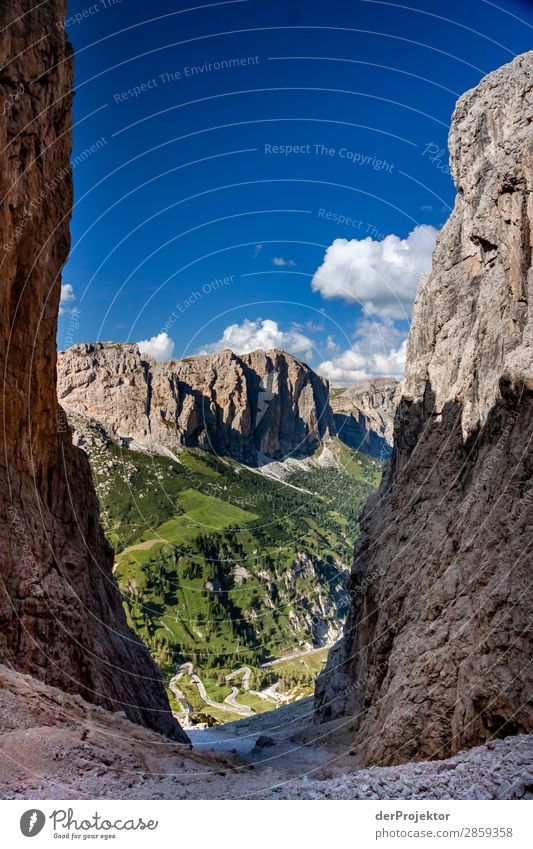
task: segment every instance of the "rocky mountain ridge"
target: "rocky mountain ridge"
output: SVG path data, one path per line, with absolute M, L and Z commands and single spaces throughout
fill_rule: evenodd
M 457 190 L 454 210 L 438 239 L 431 272 L 420 282 L 407 349 L 406 377 L 395 423 L 395 441 L 391 462 L 377 495 L 371 498 L 365 510 L 351 578 L 351 607 L 343 639 L 331 654 L 316 691 L 320 719 L 352 715 L 358 727 L 355 745 L 368 762 L 395 763 L 416 758 L 444 757 L 489 739 L 533 730 L 531 659 L 531 553 L 533 521 L 531 482 L 533 467 L 533 343 L 531 246 L 533 169 L 533 53 L 527 53 L 483 79 L 477 88 L 461 97 L 454 112 L 449 139 L 452 170 Z
M 393 444 L 394 420 L 396 410 L 401 392 L 401 384 L 397 379 L 384 377 L 368 381 L 362 381 L 350 387 L 339 389 L 331 389 L 329 403 L 333 412 L 336 431 L 344 441 L 383 459 L 389 455 Z
M 160 363 L 140 352 L 138 346 L 118 343 L 82 343 L 58 355 L 58 398 L 67 415 L 77 414 L 98 422 L 110 438 L 126 446 L 162 453 L 175 450 L 179 446 L 196 447 L 252 465 L 261 465 L 267 460 L 309 457 L 322 441 L 337 434 L 353 448 L 374 454 L 389 453 L 388 442 L 391 438 L 396 381 L 382 381 L 345 390 L 341 398 L 329 396 L 328 383 L 304 363 L 282 350 L 256 351 L 240 356 L 226 349 L 213 354 Z
M 255 464 L 260 454 L 277 459 L 289 455 L 304 456 L 312 451 L 323 437 L 329 435 L 334 426 L 328 403 L 327 384 L 302 362 L 280 350 L 254 352 L 239 356 L 228 349 L 209 355 L 161 363 L 140 352 L 137 346 L 109 343 L 80 344 L 60 354 L 58 364 L 58 395 L 65 410 L 88 414 L 105 426 L 111 437 L 150 450 L 171 449 L 179 445 L 202 448 L 217 454 L 228 455 L 240 461 Z

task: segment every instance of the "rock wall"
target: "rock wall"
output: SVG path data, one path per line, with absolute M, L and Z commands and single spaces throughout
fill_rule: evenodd
M 478 87 L 461 97 L 454 113 L 449 140 L 451 163 L 457 194 L 454 210 L 438 239 L 431 272 L 420 283 L 408 346 L 406 379 L 395 423 L 395 446 L 380 491 L 366 506 L 351 579 L 351 610 L 345 631 L 316 687 L 319 717 L 354 716 L 355 742 L 367 762 L 397 763 L 416 757 L 443 757 L 492 737 L 533 731 L 531 649 L 533 506 L 533 346 L 531 243 L 533 168 L 533 53 L 525 54 L 482 80 Z
M 69 431 L 56 397 L 56 335 L 62 268 L 69 250 L 69 222 L 72 200 L 72 180 L 70 172 L 72 57 L 61 23 L 65 15 L 65 0 L 51 0 L 39 4 L 26 0 L 13 0 L 0 6 L 0 107 L 4 115 L 0 125 L 0 257 L 2 276 L 0 295 L 0 358 L 3 450 L 0 459 L 0 652 L 3 662 L 112 710 L 124 710 L 128 717 L 178 739 L 187 739 L 172 717 L 159 675 L 146 650 L 127 628 L 118 591 L 112 577 L 112 554 L 99 527 L 98 508 L 86 455 L 72 446 Z
M 342 440 L 354 448 L 385 460 L 390 454 L 393 441 L 394 417 L 401 394 L 401 384 L 393 378 L 379 378 L 371 381 L 363 381 L 345 389 L 333 389 L 330 393 L 330 405 L 333 412 L 336 430 Z
M 60 402 L 68 413 L 74 412 L 94 419 L 104 426 L 109 436 L 131 445 L 157 451 L 174 450 L 180 445 L 198 447 L 254 465 L 260 464 L 263 456 L 274 459 L 306 456 L 314 450 L 322 438 L 334 432 L 333 418 L 328 402 L 328 385 L 306 365 L 282 350 L 258 351 L 239 356 L 228 350 L 209 355 L 161 363 L 139 352 L 137 345 L 110 343 L 79 344 L 59 356 L 58 391 Z

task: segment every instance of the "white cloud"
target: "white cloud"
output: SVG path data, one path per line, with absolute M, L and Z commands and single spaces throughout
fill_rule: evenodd
M 174 349 L 174 342 L 166 332 L 162 332 L 150 338 L 137 343 L 141 352 L 153 357 L 156 361 L 166 361 L 171 359 Z
M 323 322 L 315 322 L 312 320 L 307 320 L 303 326 L 310 332 L 323 332 L 325 328 Z
M 335 341 L 331 335 L 328 335 L 326 340 L 325 347 L 326 351 L 330 354 L 336 354 L 340 351 L 340 347 Z
M 59 315 L 75 312 L 75 310 L 65 307 L 65 304 L 72 302 L 76 300 L 72 284 L 62 284 L 61 289 L 60 304 L 59 311 Z
M 76 300 L 74 293 L 73 286 L 70 284 L 62 284 L 61 289 L 61 296 L 60 300 L 61 304 L 72 301 Z
M 350 384 L 367 379 L 384 376 L 403 377 L 405 363 L 406 335 L 389 322 L 362 320 L 356 326 L 356 341 L 352 347 L 330 360 L 322 362 L 316 371 L 333 382 Z
M 430 269 L 432 253 L 438 231 L 430 225 L 419 225 L 404 240 L 392 234 L 377 242 L 370 237 L 360 240 L 336 239 L 327 250 L 322 264 L 313 277 L 312 288 L 327 298 L 338 297 L 350 302 L 359 302 L 368 314 L 387 319 L 400 319 L 409 317 L 421 273 Z
M 200 353 L 208 353 L 228 348 L 238 354 L 246 353 L 258 349 L 269 350 L 275 348 L 280 348 L 294 354 L 303 356 L 308 360 L 312 358 L 313 343 L 311 339 L 303 334 L 294 326 L 286 331 L 280 329 L 277 322 L 273 320 L 258 318 L 254 321 L 246 319 L 240 324 L 235 323 L 226 327 L 221 338 L 215 342 L 206 346 Z
M 273 257 L 272 260 L 273 264 L 280 267 L 289 266 L 293 267 L 297 263 L 292 259 L 286 259 L 282 257 Z

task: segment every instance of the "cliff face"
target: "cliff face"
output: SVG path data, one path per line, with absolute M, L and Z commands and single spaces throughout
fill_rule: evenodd
M 333 418 L 328 403 L 328 386 L 308 366 L 283 351 L 256 351 L 239 357 L 229 350 L 185 360 L 160 363 L 140 353 L 136 345 L 98 343 L 78 345 L 59 355 L 58 391 L 60 402 L 68 413 L 75 412 L 95 419 L 104 426 L 109 436 L 131 445 L 156 451 L 173 450 L 179 445 L 198 447 L 254 465 L 261 462 L 262 455 L 275 459 L 305 456 L 313 451 L 324 436 L 334 432 Z
M 171 715 L 160 677 L 148 654 L 126 626 L 118 590 L 111 576 L 112 555 L 99 526 L 97 505 L 86 455 L 72 446 L 66 420 L 58 406 L 56 392 L 56 331 L 62 267 L 68 255 L 72 184 L 70 169 L 72 57 L 60 23 L 65 14 L 65 0 L 49 0 L 44 4 L 15 0 L 0 7 L 0 100 L 4 116 L 0 124 L 0 245 L 2 276 L 0 295 L 0 365 L 2 376 L 3 448 L 0 461 L 0 537 L 2 549 L 0 595 L 0 648 L 3 661 L 67 691 L 114 710 L 123 710 L 130 718 L 183 741 L 187 739 Z
M 333 652 L 316 688 L 320 716 L 354 715 L 358 741 L 367 761 L 400 762 L 415 757 L 442 757 L 495 736 L 532 731 L 530 646 L 531 634 L 531 545 L 533 541 L 532 452 L 533 422 L 533 342 L 531 246 L 533 163 L 533 53 L 528 53 L 490 75 L 458 101 L 448 141 L 457 195 L 454 211 L 439 237 L 430 274 L 420 283 L 408 347 L 406 379 L 395 423 L 395 447 L 379 493 L 366 506 L 351 579 L 352 605 L 343 640 Z
M 330 405 L 333 412 L 336 430 L 342 439 L 352 447 L 384 459 L 390 455 L 393 440 L 394 418 L 396 409 L 401 393 L 401 384 L 393 378 L 379 378 L 371 381 L 364 381 L 342 390 L 333 390 L 330 394 Z

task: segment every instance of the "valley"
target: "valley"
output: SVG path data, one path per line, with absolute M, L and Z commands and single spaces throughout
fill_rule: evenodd
M 331 410 L 329 385 L 307 365 L 284 351 L 258 351 L 241 358 L 229 351 L 158 364 L 133 344 L 80 344 L 59 356 L 58 391 L 76 444 L 88 455 L 101 510 L 102 525 L 115 554 L 113 573 L 120 589 L 128 624 L 148 647 L 163 676 L 173 714 L 188 728 L 209 726 L 268 711 L 311 694 L 329 648 L 339 637 L 349 607 L 348 578 L 363 505 L 379 484 L 394 408 L 380 385 L 366 384 L 356 398 L 348 390 L 335 393 L 340 419 Z M 384 385 L 389 394 L 398 384 Z
M 116 552 L 114 572 L 121 590 L 129 623 L 150 649 L 168 684 L 172 708 L 181 715 L 170 682 L 181 664 L 192 664 L 208 694 L 207 702 L 186 674 L 180 685 L 191 707 L 187 724 L 231 721 L 239 716 L 274 708 L 280 703 L 312 694 L 316 675 L 324 662 L 328 647 L 338 636 L 348 607 L 347 582 L 353 544 L 358 533 L 357 514 L 379 479 L 379 462 L 334 443 L 329 466 L 318 464 L 290 474 L 287 483 L 259 474 L 238 463 L 189 449 L 177 452 L 178 461 L 121 449 L 109 442 L 99 443 L 89 454 L 102 509 L 104 528 Z M 239 668 L 247 669 L 248 679 L 236 678 Z M 232 686 L 239 695 L 235 702 L 229 701 Z M 274 697 L 267 694 L 275 684 L 280 690 Z M 306 651 L 323 647 L 311 657 Z
M 177 704 L 175 715 L 185 729 L 204 725 L 208 727 L 265 712 L 311 695 L 315 679 L 325 663 L 329 645 L 293 654 L 262 664 L 262 669 L 269 667 L 274 679 L 273 683 L 259 691 L 251 689 L 250 682 L 254 673 L 250 667 L 241 667 L 223 676 L 223 683 L 207 681 L 210 692 L 218 692 L 222 702 L 217 703 L 207 694 L 206 683 L 188 662 L 181 664 L 176 674 L 167 682 L 171 697 Z M 197 721 L 200 716 L 204 722 Z
M 380 479 L 380 462 L 332 439 L 298 470 L 293 466 L 284 482 L 227 458 L 216 457 L 200 450 L 176 448 L 175 458 L 122 449 L 85 422 L 77 420 L 75 433 L 88 453 L 101 506 L 104 531 L 116 551 L 114 573 L 121 590 L 128 622 L 149 648 L 164 676 L 174 714 L 188 726 L 225 722 L 276 708 L 279 704 L 310 695 L 331 643 L 338 637 L 348 606 L 347 581 L 361 507 Z M 327 463 L 319 459 L 327 451 Z

